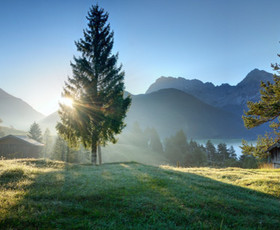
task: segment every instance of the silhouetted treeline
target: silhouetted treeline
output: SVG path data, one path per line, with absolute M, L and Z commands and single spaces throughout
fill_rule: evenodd
M 120 135 L 117 144 L 116 144 L 123 154 L 127 154 L 129 159 L 129 154 L 125 148 L 121 146 L 134 146 L 133 151 L 135 151 L 139 154 L 147 153 L 151 155 L 163 156 L 166 160 L 164 163 L 176 166 L 187 167 L 201 167 L 205 166 L 210 167 L 232 167 L 255 168 L 258 166 L 255 157 L 243 155 L 238 159 L 234 149 L 232 146 L 228 147 L 225 143 L 221 143 L 215 146 L 209 139 L 205 145 L 203 145 L 193 140 L 188 140 L 186 134 L 181 130 L 174 135 L 171 136 L 162 141 L 156 129 L 154 128 L 148 128 L 142 129 L 136 121 L 132 126 L 128 128 L 124 134 Z M 81 147 L 77 149 L 69 148 L 67 142 L 60 137 L 53 139 L 50 138 L 50 134 L 47 129 L 43 137 L 45 147 L 44 156 L 52 159 L 75 163 L 85 163 L 90 162 L 90 151 L 87 150 Z

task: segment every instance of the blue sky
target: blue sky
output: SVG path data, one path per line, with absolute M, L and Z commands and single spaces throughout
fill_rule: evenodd
M 125 81 L 127 90 L 134 94 L 144 93 L 150 85 L 160 76 L 183 77 L 189 79 L 197 78 L 205 82 L 210 81 L 217 85 L 227 83 L 234 85 L 241 81 L 251 69 L 258 68 L 271 72 L 270 63 L 280 61 L 276 54 L 280 52 L 279 12 L 280 1 L 248 0 L 203 0 L 117 0 L 98 0 L 99 5 L 109 12 L 109 20 L 115 35 L 114 52 L 119 52 L 119 62 L 123 64 L 126 74 Z M 82 30 L 87 27 L 85 17 L 90 6 L 97 2 L 92 0 L 1 0 L 0 7 L 0 88 L 15 96 L 20 97 L 39 111 L 47 115 L 55 111 L 58 107 L 57 103 L 65 81 L 71 74 L 70 62 L 77 53 L 74 42 L 82 37 Z

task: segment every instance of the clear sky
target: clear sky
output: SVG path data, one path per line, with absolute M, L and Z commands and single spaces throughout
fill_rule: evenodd
M 98 0 L 99 5 L 109 12 L 109 20 L 115 35 L 114 52 L 119 52 L 119 62 L 123 64 L 126 75 L 125 79 L 126 90 L 134 94 L 144 93 L 150 85 L 160 76 L 183 77 L 189 79 L 197 78 L 205 82 L 210 81 L 217 85 L 227 83 L 234 85 L 241 81 L 252 69 L 257 68 L 271 72 L 270 63 L 280 61 L 276 54 L 280 52 L 279 12 L 280 6 L 279 0 L 153 0 Z M 97 1 L 89 0 L 0 0 L 0 88 L 15 96 L 23 99 L 37 110 L 47 115 L 55 111 L 58 107 L 57 103 L 65 81 L 71 74 L 70 62 L 74 55 L 78 55 L 74 42 L 82 37 L 82 31 L 86 26 L 86 15 L 89 7 Z

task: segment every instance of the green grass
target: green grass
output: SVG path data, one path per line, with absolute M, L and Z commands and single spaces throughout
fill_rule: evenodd
M 158 167 L 144 165 L 136 163 L 122 163 L 106 164 L 96 167 L 84 165 L 75 165 L 54 161 L 36 160 L 29 159 L 25 160 L 0 160 L 0 229 L 7 229 L 279 229 L 280 223 L 280 170 L 267 169 L 263 170 L 250 170 L 234 168 L 221 169 L 201 168 L 176 168 L 165 166 Z

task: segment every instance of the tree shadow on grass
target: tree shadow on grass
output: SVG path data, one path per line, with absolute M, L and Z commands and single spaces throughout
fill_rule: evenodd
M 9 212 L 0 223 L 3 228 L 20 229 L 157 229 L 198 229 L 202 228 L 213 229 L 278 229 L 280 224 L 280 204 L 279 199 L 263 193 L 213 180 L 205 177 L 194 174 L 169 170 L 135 163 L 106 164 L 99 167 L 85 166 L 69 166 L 59 170 L 39 174 L 25 190 L 25 194 L 17 204 L 9 208 Z
M 16 187 L 16 184 L 20 181 L 26 177 L 24 173 L 24 170 L 17 168 L 13 169 L 8 169 L 2 172 L 0 176 L 0 188 L 4 188 L 7 189 L 12 187 Z

